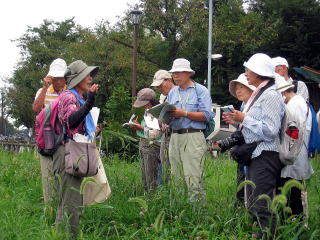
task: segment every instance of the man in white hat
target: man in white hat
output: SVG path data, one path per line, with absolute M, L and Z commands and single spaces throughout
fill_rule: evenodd
M 66 81 L 64 75 L 66 71 L 67 67 L 66 63 L 63 59 L 59 58 L 53 61 L 50 66 L 49 71 L 47 75 L 43 80 L 43 87 L 38 90 L 36 94 L 34 102 L 32 106 L 33 111 L 37 113 L 41 111 L 42 108 L 49 104 L 57 98 L 62 91 L 66 89 Z M 39 154 L 40 158 L 40 162 L 42 178 L 43 192 L 44 203 L 51 203 L 55 194 L 54 187 L 54 178 L 52 170 L 52 156 L 44 156 Z
M 62 91 L 66 89 L 66 81 L 64 77 L 65 72 L 67 68 L 67 64 L 66 63 L 63 59 L 59 58 L 53 61 L 50 66 L 49 71 L 47 75 L 43 80 L 43 87 L 38 90 L 33 104 L 32 107 L 33 111 L 37 113 L 40 112 L 43 107 L 49 104 L 57 98 Z
M 301 143 L 301 149 L 294 162 L 292 165 L 286 165 L 282 168 L 281 172 L 281 176 L 279 184 L 279 187 L 283 187 L 286 182 L 292 179 L 299 181 L 308 180 L 314 172 L 312 168 L 311 164 L 308 158 L 308 149 L 306 143 L 310 142 L 309 141 L 312 123 L 312 115 L 305 100 L 302 96 L 298 95 L 294 92 L 294 85 L 289 83 L 283 79 L 277 79 L 277 90 L 283 95 L 286 106 L 285 123 L 294 122 L 302 128 L 298 130 L 304 132 L 303 136 L 303 140 Z M 306 199 L 302 200 L 302 196 L 306 196 L 305 194 L 301 195 L 301 190 L 295 187 L 293 187 L 290 192 L 288 199 L 288 204 L 292 211 L 292 215 L 299 215 L 305 213 L 304 209 L 303 202 L 307 203 Z M 282 131 L 282 135 L 286 134 L 286 125 Z M 288 142 L 281 142 L 281 144 L 288 144 Z
M 212 102 L 211 97 L 207 89 L 203 86 L 194 82 L 191 77 L 196 73 L 191 69 L 189 61 L 182 58 L 174 60 L 172 68 L 169 72 L 172 73 L 173 78 L 177 86 L 176 86 L 169 92 L 167 101 L 177 107 L 171 113 L 174 118 L 170 124 L 171 132 L 171 137 L 169 147 L 169 156 L 171 167 L 171 173 L 174 177 L 183 179 L 187 184 L 190 200 L 195 201 L 203 199 L 206 196 L 203 188 L 203 176 L 204 156 L 207 149 L 206 141 L 203 132 L 208 122 L 213 116 L 211 109 Z
M 162 103 L 166 101 L 169 93 L 174 87 L 175 86 L 173 82 L 172 76 L 168 71 L 164 70 L 159 70 L 155 73 L 151 87 L 155 87 L 161 94 L 160 99 L 160 103 Z M 169 152 L 170 133 L 169 129 L 165 128 L 162 128 L 164 132 L 162 135 L 161 141 L 160 156 L 161 161 L 162 169 L 169 169 L 170 165 L 168 152 Z
M 304 98 L 306 102 L 309 102 L 309 94 L 308 89 L 305 83 L 301 81 L 294 80 L 290 77 L 288 73 L 289 65 L 286 59 L 278 56 L 279 57 L 272 58 L 272 61 L 275 68 L 275 72 L 284 77 L 287 82 L 296 85 L 295 89 L 294 87 L 296 93 Z

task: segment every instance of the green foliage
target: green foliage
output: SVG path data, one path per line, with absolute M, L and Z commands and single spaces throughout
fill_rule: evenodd
M 236 178 L 236 162 L 228 160 L 226 154 L 214 159 L 207 158 L 205 168 L 205 186 L 207 194 L 207 206 L 203 207 L 196 203 L 189 203 L 185 188 L 171 184 L 165 184 L 155 192 L 151 194 L 144 193 L 139 162 L 128 163 L 125 159 L 119 159 L 118 154 L 102 159 L 105 167 L 112 193 L 111 197 L 104 203 L 84 208 L 84 213 L 81 220 L 79 240 L 106 239 L 182 239 L 220 239 L 224 240 L 235 239 L 252 239 L 251 222 L 245 209 L 235 208 Z M 12 154 L 0 151 L 0 193 L 1 197 L 0 206 L 1 211 L 0 220 L 0 239 L 46 239 L 51 240 L 66 239 L 65 235 L 56 231 L 52 226 L 55 220 L 55 211 L 44 211 L 45 206 L 40 198 L 42 194 L 42 189 L 39 162 L 32 153 Z M 307 229 L 298 221 L 291 221 L 279 227 L 277 235 L 274 239 L 282 240 L 291 239 L 317 239 L 319 235 L 319 204 L 320 200 L 318 192 L 320 177 L 319 172 L 320 168 L 319 161 L 313 159 L 313 165 L 315 173 L 308 185 L 310 215 Z

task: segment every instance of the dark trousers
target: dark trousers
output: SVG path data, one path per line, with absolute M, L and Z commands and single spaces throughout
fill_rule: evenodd
M 237 184 L 237 188 L 241 182 L 245 181 L 245 175 L 243 171 L 243 166 L 239 164 L 237 164 L 237 179 L 236 177 Z M 240 202 L 244 202 L 244 188 L 243 188 L 239 191 L 237 191 L 236 196 L 237 200 Z
M 258 200 L 258 195 L 266 194 L 272 199 L 275 191 L 280 177 L 282 165 L 279 159 L 279 153 L 271 151 L 262 151 L 261 155 L 257 157 L 252 159 L 249 165 L 248 178 L 255 183 L 256 187 L 255 189 L 248 185 L 249 207 L 250 215 L 252 216 L 253 220 L 258 222 L 263 230 L 268 226 L 273 230 L 275 226 L 276 221 L 275 217 L 268 208 L 268 204 L 266 200 Z
M 288 205 L 291 209 L 292 211 L 292 215 L 298 215 L 303 214 L 303 208 L 301 194 L 301 190 L 295 187 L 292 187 L 289 193 L 288 200 Z M 279 187 L 282 187 L 288 181 L 293 179 L 291 178 L 280 178 L 279 185 Z

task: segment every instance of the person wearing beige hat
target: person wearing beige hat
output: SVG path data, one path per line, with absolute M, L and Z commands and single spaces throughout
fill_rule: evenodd
M 168 71 L 164 70 L 159 70 L 155 73 L 151 87 L 155 87 L 161 94 L 160 99 L 160 103 L 166 102 L 169 93 L 175 86 L 173 82 L 172 76 Z M 167 126 L 163 126 L 162 130 L 163 132 L 161 140 L 160 154 L 161 164 L 164 174 L 165 172 L 164 177 L 169 176 L 168 171 L 165 171 L 170 169 L 169 152 L 170 132 L 168 127 Z
M 94 105 L 96 93 L 99 87 L 97 84 L 93 84 L 92 82 L 100 67 L 94 66 L 88 66 L 82 60 L 77 60 L 69 65 L 65 74 L 68 84 L 68 90 L 59 99 L 57 113 L 59 121 L 65 129 L 65 142 L 75 140 L 74 138 L 75 134 L 85 135 L 82 137 L 87 137 L 88 141 L 93 139 L 94 132 L 96 130 L 90 111 Z M 69 236 L 73 239 L 76 239 L 78 235 L 78 229 L 83 207 L 83 196 L 80 192 L 80 187 L 83 177 L 78 177 L 70 175 L 65 171 L 65 147 L 63 143 L 58 148 L 53 158 L 53 171 L 56 177 L 56 183 L 58 191 L 58 208 L 57 208 L 55 224 L 59 231 L 69 232 Z M 85 101 L 83 95 L 87 92 L 87 98 Z
M 148 192 L 154 191 L 161 183 L 161 172 L 160 149 L 160 140 L 161 134 L 160 127 L 157 129 L 147 126 L 148 120 L 159 122 L 151 114 L 147 113 L 147 110 L 160 103 L 156 99 L 156 94 L 152 89 L 148 88 L 144 88 L 138 92 L 136 101 L 134 102 L 133 107 L 138 108 L 145 108 L 144 120 L 140 123 L 136 120 L 132 120 L 135 124 L 129 126 L 133 129 L 138 131 L 140 138 L 139 145 L 139 149 L 141 160 L 142 179 L 144 186 L 145 190 Z
M 284 77 L 287 82 L 295 85 L 294 89 L 297 94 L 302 96 L 305 100 L 305 101 L 309 102 L 309 92 L 307 87 L 305 83 L 302 81 L 293 80 L 289 75 L 288 70 L 289 70 L 289 66 L 288 62 L 285 58 L 278 56 L 279 57 L 272 58 L 272 62 L 275 69 L 275 72 Z
M 43 80 L 43 86 L 37 92 L 33 103 L 32 108 L 35 113 L 39 113 L 44 107 L 48 105 L 53 101 L 58 98 L 59 94 L 66 89 L 66 81 L 64 77 L 65 72 L 67 68 L 66 62 L 63 59 L 59 58 L 53 61 L 49 67 L 49 71 L 47 75 Z M 43 194 L 43 198 L 45 203 L 51 205 L 53 201 L 55 194 L 54 181 L 54 177 L 52 167 L 52 156 L 46 156 L 39 154 L 40 163 L 42 179 Z
M 207 150 L 207 146 L 203 131 L 209 121 L 213 116 L 211 109 L 212 104 L 211 97 L 208 90 L 200 84 L 193 82 L 192 77 L 195 72 L 191 69 L 189 60 L 182 58 L 174 60 L 171 71 L 176 86 L 169 92 L 167 101 L 177 108 L 170 113 L 174 118 L 170 124 L 171 132 L 171 137 L 169 145 L 169 156 L 171 167 L 171 174 L 177 180 L 181 179 L 187 184 L 190 201 L 200 201 L 205 199 L 205 192 L 203 186 L 203 176 L 204 156 Z
M 253 92 L 256 88 L 255 86 L 249 84 L 247 79 L 245 75 L 245 73 L 241 73 L 237 79 L 230 81 L 229 86 L 229 93 L 243 103 L 242 104 L 240 110 L 241 112 L 244 108 L 246 103 L 247 103 Z M 237 163 L 237 186 L 239 186 L 239 184 L 245 180 L 245 176 L 246 166 L 241 165 Z M 236 197 L 239 202 L 246 202 L 247 200 L 245 199 L 244 188 L 240 189 L 242 190 L 236 192 Z
M 308 105 L 303 97 L 299 95 L 294 92 L 294 86 L 292 83 L 288 83 L 284 78 L 277 79 L 277 90 L 283 95 L 284 99 L 286 112 L 285 117 L 286 118 L 284 122 L 294 122 L 301 127 L 300 131 L 304 132 L 302 144 L 301 149 L 294 162 L 292 165 L 286 165 L 282 168 L 281 173 L 281 177 L 279 183 L 279 187 L 283 187 L 286 182 L 292 179 L 299 181 L 303 181 L 309 179 L 314 172 L 308 157 L 308 151 L 307 147 L 309 141 L 312 124 L 312 115 L 309 109 Z M 307 208 L 304 207 L 307 202 L 305 198 L 301 198 L 307 194 L 302 194 L 300 189 L 293 187 L 290 192 L 288 199 L 288 205 L 292 211 L 292 215 L 299 215 L 307 212 Z M 285 129 L 287 128 L 283 128 L 281 135 L 286 134 Z

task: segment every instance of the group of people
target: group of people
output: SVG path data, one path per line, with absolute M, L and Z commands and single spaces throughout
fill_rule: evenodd
M 281 162 L 279 156 L 280 134 L 285 111 L 285 103 L 287 108 L 293 108 L 303 121 L 307 121 L 306 128 L 310 133 L 310 115 L 308 115 L 308 91 L 305 84 L 301 81 L 295 82 L 289 77 L 288 72 L 289 65 L 285 59 L 280 57 L 272 59 L 265 54 L 257 53 L 244 63 L 245 71 L 236 80 L 232 80 L 229 85 L 230 94 L 242 102 L 241 110 L 234 110 L 229 113 L 224 113 L 223 118 L 227 123 L 235 125 L 243 140 L 243 145 L 250 146 L 249 160 L 245 164 L 248 173 L 245 173 L 242 164 L 238 168 L 238 182 L 244 180 L 244 176 L 255 183 L 256 187 L 248 189 L 248 207 L 253 219 L 261 225 L 261 231 L 258 237 L 263 237 L 267 227 L 274 228 L 275 220 L 265 200 L 257 198 L 262 194 L 266 194 L 272 199 L 277 190 L 289 179 L 304 180 L 309 178 L 313 172 L 312 168 L 308 160 L 308 151 L 302 147 L 301 151 L 293 165 L 284 166 Z M 207 145 L 204 132 L 213 116 L 211 97 L 206 87 L 194 81 L 192 77 L 195 73 L 187 59 L 178 58 L 174 62 L 170 71 L 160 70 L 156 72 L 149 88 L 145 88 L 139 91 L 132 107 L 145 109 L 144 120 L 140 122 L 134 120 L 130 127 L 140 133 L 140 140 L 139 145 L 143 183 L 147 192 L 153 191 L 169 178 L 186 185 L 190 201 L 196 203 L 205 203 L 205 190 L 203 185 L 204 167 L 204 157 L 207 151 Z M 90 134 L 87 116 L 94 104 L 98 85 L 91 83 L 98 71 L 98 67 L 90 66 L 79 60 L 72 63 L 68 66 L 63 59 L 57 59 L 50 65 L 50 71 L 43 81 L 43 86 L 37 93 L 32 109 L 37 112 L 58 97 L 63 90 L 68 90 L 66 94 L 59 98 L 58 117 L 66 130 L 65 139 L 72 139 L 74 134 L 78 133 L 86 135 Z M 66 174 L 64 168 L 64 145 L 62 144 L 52 157 L 40 156 L 40 160 L 44 193 L 44 199 L 47 203 L 53 196 L 50 181 L 55 181 L 59 190 L 59 204 L 56 219 L 56 226 L 61 225 L 65 214 L 69 217 L 70 231 L 73 237 L 77 237 L 79 221 L 81 215 L 82 195 L 71 188 L 79 189 L 83 178 Z M 166 124 L 159 121 L 159 128 L 148 127 L 147 120 L 154 117 L 147 111 L 162 102 L 167 102 L 176 108 L 170 110 L 171 121 Z M 293 214 L 301 214 L 303 210 L 301 203 L 301 192 L 296 189 L 291 191 L 290 204 Z M 159 91 L 161 95 L 158 102 L 156 93 L 152 88 Z M 241 202 L 244 198 L 242 194 L 238 192 L 237 197 Z M 59 181 L 53 179 L 57 175 L 62 176 Z M 88 92 L 86 100 L 82 99 L 85 92 Z M 305 134 L 305 142 L 310 137 Z

